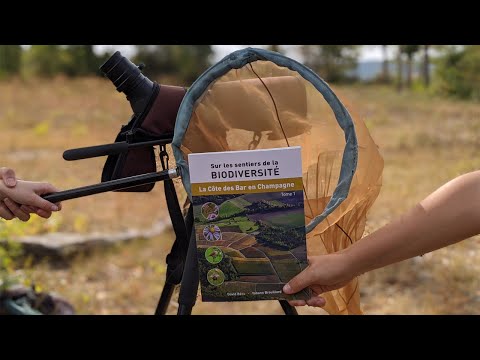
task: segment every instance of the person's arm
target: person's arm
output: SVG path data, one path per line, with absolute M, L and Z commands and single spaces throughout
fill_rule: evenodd
M 22 221 L 27 221 L 30 217 L 29 213 L 35 212 L 40 216 L 46 218 L 51 216 L 52 211 L 57 211 L 61 209 L 61 204 L 54 204 L 42 198 L 41 195 L 56 192 L 58 191 L 53 185 L 46 183 L 24 181 L 18 180 L 16 185 L 13 189 L 8 187 L 2 182 L 0 182 L 0 217 L 9 220 L 15 217 L 19 217 Z
M 320 256 L 311 258 L 309 267 L 287 284 L 284 289 L 285 293 L 295 293 L 309 286 L 317 295 L 343 286 L 353 278 L 364 273 L 450 245 L 480 233 L 480 171 L 475 171 L 461 176 L 445 184 L 418 204 L 404 215 L 357 242 L 348 248 L 335 254 Z M 292 305 L 300 305 L 323 306 L 326 302 L 321 298 L 316 296 L 306 302 L 302 301 L 291 301 Z

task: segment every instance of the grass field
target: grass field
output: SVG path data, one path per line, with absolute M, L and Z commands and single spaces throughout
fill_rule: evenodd
M 264 275 L 271 275 L 275 273 L 270 262 L 267 258 L 256 258 L 252 259 L 242 258 L 233 258 L 232 261 L 233 264 L 240 276 L 241 275 L 255 275 L 259 274 Z
M 478 169 L 480 164 L 480 104 L 433 98 L 424 93 L 396 93 L 393 89 L 382 87 L 333 87 L 340 99 L 362 116 L 380 148 L 385 160 L 383 188 L 369 216 L 367 232 L 373 231 L 403 212 L 448 180 L 463 173 Z M 63 189 L 91 184 L 99 181 L 104 159 L 93 159 L 70 163 L 65 162 L 60 155 L 66 148 L 93 145 L 112 141 L 121 125 L 127 122 L 131 111 L 127 102 L 110 83 L 97 79 L 59 80 L 15 80 L 0 83 L 0 143 L 1 165 L 15 168 L 19 177 L 34 180 L 47 180 Z M 104 251 L 77 257 L 66 267 L 58 267 L 45 262 L 24 271 L 43 288 L 60 293 L 72 302 L 79 313 L 98 314 L 144 314 L 153 313 L 165 276 L 164 261 L 173 238 L 171 231 L 153 239 L 136 241 Z M 480 314 L 480 245 L 477 237 L 454 246 L 364 275 L 360 280 L 362 305 L 366 314 Z M 151 194 L 112 193 L 66 202 L 63 211 L 52 219 L 60 231 L 90 232 L 95 231 L 121 231 L 125 229 L 147 227 L 167 215 L 162 187 L 159 183 Z M 193 313 L 281 314 L 281 306 L 268 302 L 246 302 L 231 304 L 198 303 Z M 322 314 L 323 310 L 301 309 L 301 313 Z M 173 302 L 170 313 L 175 313 L 177 304 Z
M 289 210 L 279 211 L 249 215 L 247 216 L 253 220 L 261 220 L 267 223 L 272 226 L 279 226 L 287 228 L 295 228 L 300 226 L 304 226 L 305 221 L 304 218 L 303 209 L 293 209 Z
M 230 201 L 225 201 L 220 205 L 219 210 L 219 212 L 223 218 L 228 218 L 235 215 L 240 213 L 243 211 L 243 207 L 240 207 Z

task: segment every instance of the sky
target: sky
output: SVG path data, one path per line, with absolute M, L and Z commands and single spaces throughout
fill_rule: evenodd
M 361 61 L 382 60 L 382 52 L 381 45 L 365 45 L 361 47 L 361 51 L 359 60 Z M 219 60 L 230 53 L 236 50 L 246 47 L 242 45 L 214 45 L 215 55 L 215 60 Z M 293 51 L 287 55 L 297 60 L 302 60 L 298 58 L 298 54 L 296 54 L 296 51 Z M 260 45 L 252 45 L 253 48 Z
M 382 60 L 382 52 L 381 45 L 364 45 L 361 49 L 360 57 L 359 61 L 363 61 Z M 236 50 L 248 47 L 247 45 L 212 45 L 215 53 L 213 61 L 217 61 L 232 52 Z M 124 56 L 129 57 L 134 54 L 134 48 L 130 45 L 96 45 L 96 49 L 100 52 L 107 50 L 119 50 Z M 295 51 L 292 51 L 287 55 L 293 58 L 299 60 L 298 55 Z M 253 47 L 257 47 L 261 45 L 251 45 Z M 393 56 L 390 52 L 389 57 Z M 390 47 L 390 50 L 393 51 L 393 48 Z

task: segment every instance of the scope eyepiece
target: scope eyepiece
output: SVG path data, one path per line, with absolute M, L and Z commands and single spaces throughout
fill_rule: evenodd
M 153 92 L 154 87 L 154 83 L 144 75 L 143 75 L 141 71 L 144 67 L 142 63 L 138 67 L 125 57 L 117 50 L 104 64 L 100 66 L 100 70 L 116 87 L 117 91 L 125 94 L 134 112 L 138 115 L 143 109 Z

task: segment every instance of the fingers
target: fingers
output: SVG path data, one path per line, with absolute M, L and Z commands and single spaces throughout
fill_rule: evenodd
M 36 214 L 41 217 L 47 219 L 51 217 L 52 213 L 51 211 L 46 211 L 42 209 L 35 207 L 24 205 L 20 206 L 21 210 L 27 213 L 32 213 Z
M 0 176 L 3 180 L 6 186 L 9 187 L 15 187 L 16 185 L 16 176 L 14 170 L 5 167 L 1 167 L 0 170 Z
M 27 205 L 21 205 L 20 207 L 22 211 L 26 212 L 27 213 L 36 213 L 37 210 L 38 209 Z
M 313 271 L 311 271 L 311 267 L 307 267 L 307 268 L 295 277 L 288 283 L 283 287 L 283 292 L 287 294 L 294 294 L 304 289 L 310 285 L 314 283 Z
M 6 220 L 11 220 L 15 217 L 11 211 L 8 208 L 3 201 L 0 201 L 0 217 Z
M 20 205 L 8 198 L 7 198 L 3 200 L 5 204 L 11 212 L 11 213 L 22 221 L 27 222 L 30 218 L 30 216 L 28 212 L 23 212 L 20 206 Z
M 324 298 L 316 296 L 314 296 L 306 301 L 304 300 L 293 300 L 289 301 L 289 305 L 297 307 L 298 306 L 306 306 L 306 305 L 314 307 L 321 307 L 325 306 L 326 302 Z
M 324 298 L 320 297 L 316 296 L 318 297 L 313 297 L 309 299 L 306 301 L 307 305 L 314 307 L 321 307 L 325 306 L 326 302 Z
M 35 189 L 35 193 L 39 196 L 34 196 L 29 203 L 30 206 L 39 208 L 45 211 L 46 213 L 41 212 L 44 215 L 53 211 L 59 211 L 61 207 L 48 201 L 44 199 L 39 195 L 42 195 L 57 192 L 58 190 L 52 185 L 48 183 L 37 183 Z M 38 210 L 37 213 L 38 215 Z
M 293 300 L 289 301 L 289 303 L 291 306 L 306 306 L 306 301 L 302 300 Z
M 47 219 L 51 217 L 52 213 L 51 211 L 47 211 L 42 209 L 38 209 L 36 212 L 37 215 L 43 218 Z

